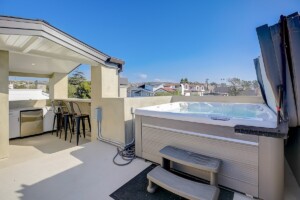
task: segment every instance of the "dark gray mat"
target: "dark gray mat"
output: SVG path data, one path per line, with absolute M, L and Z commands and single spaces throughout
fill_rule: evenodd
M 178 196 L 164 189 L 159 187 L 155 193 L 153 194 L 148 193 L 146 189 L 147 187 L 148 182 L 147 177 L 147 173 L 153 169 L 156 165 L 153 164 L 144 170 L 113 193 L 109 196 L 112 198 L 116 200 L 170 200 L 181 200 L 185 198 L 183 198 Z M 220 191 L 219 200 L 232 200 L 233 198 L 234 193 L 230 191 L 222 189 L 220 189 Z M 193 181 L 201 182 L 198 179 L 196 180 Z

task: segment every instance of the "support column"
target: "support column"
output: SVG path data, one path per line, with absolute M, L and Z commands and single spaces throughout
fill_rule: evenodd
M 109 68 L 102 65 L 97 65 L 99 66 L 91 66 L 91 118 L 92 130 L 91 137 L 92 141 L 97 139 L 97 130 L 98 126 L 97 122 L 94 117 L 95 115 L 95 109 L 101 105 L 101 99 L 106 98 L 118 98 L 119 94 L 119 78 L 118 69 L 114 68 Z
M 105 98 L 118 98 L 119 94 L 119 78 L 118 69 L 114 68 L 110 68 L 103 66 L 99 65 L 101 66 L 91 66 L 91 86 L 92 90 L 91 92 L 92 98 L 96 96 L 96 99 Z
M 9 105 L 8 94 L 9 74 L 9 52 L 5 51 L 0 51 L 0 111 L 1 115 L 0 124 L 0 159 L 7 158 L 9 154 Z
M 51 100 L 58 99 L 64 99 L 68 98 L 68 74 L 66 73 L 53 73 L 52 77 L 49 80 L 49 97 Z

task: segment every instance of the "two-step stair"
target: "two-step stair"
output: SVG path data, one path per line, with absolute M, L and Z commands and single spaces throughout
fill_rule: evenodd
M 157 186 L 164 188 L 169 191 L 188 199 L 207 200 L 214 200 L 218 199 L 219 191 L 217 187 L 217 176 L 221 163 L 220 159 L 213 158 L 199 154 L 187 151 L 170 146 L 167 146 L 160 150 L 160 154 L 162 158 L 162 167 L 158 166 L 148 173 L 147 176 L 149 183 L 147 191 L 151 193 L 155 192 Z M 178 176 L 168 171 L 170 168 L 170 163 L 171 161 L 187 166 L 206 171 L 210 172 L 210 185 L 200 183 L 189 180 Z

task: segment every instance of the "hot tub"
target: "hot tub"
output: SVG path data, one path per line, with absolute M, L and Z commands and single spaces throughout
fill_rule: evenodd
M 262 127 L 271 128 L 276 128 L 277 124 L 276 114 L 265 105 L 263 104 L 232 103 L 199 102 L 175 102 L 177 103 L 172 103 L 154 106 L 138 109 L 136 110 L 135 114 L 138 115 L 163 118 L 176 120 L 193 122 L 226 126 L 234 127 L 236 125 L 242 125 Z
M 219 184 L 256 197 L 267 199 L 267 193 L 278 193 L 279 197 L 283 189 L 283 140 L 276 138 L 269 138 L 261 136 L 236 134 L 234 131 L 234 126 L 241 125 L 270 128 L 277 127 L 276 114 L 264 104 L 236 103 L 194 102 L 177 102 L 136 109 L 135 113 L 136 117 L 135 122 L 136 155 L 150 161 L 161 164 L 161 160 L 158 151 L 164 147 L 170 145 L 187 150 L 209 156 L 222 159 L 222 166 L 218 177 Z M 209 180 L 209 175 L 202 171 L 173 163 L 173 168 L 199 177 L 205 179 Z

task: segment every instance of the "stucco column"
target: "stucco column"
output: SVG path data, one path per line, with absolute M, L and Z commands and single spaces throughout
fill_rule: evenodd
M 92 114 L 91 120 L 92 130 L 91 137 L 92 141 L 97 139 L 97 122 L 94 117 L 95 115 L 95 109 L 101 105 L 101 99 L 106 98 L 118 98 L 119 94 L 119 78 L 118 69 L 114 68 L 109 68 L 102 65 L 97 65 L 99 66 L 91 66 L 91 116 Z
M 53 100 L 54 99 L 64 99 L 68 98 L 68 74 L 66 73 L 53 73 L 52 77 L 49 80 L 49 98 Z
M 9 103 L 8 99 L 9 69 L 9 52 L 5 51 L 0 51 L 0 111 L 1 115 L 0 124 L 0 159 L 7 158 L 9 154 Z
M 91 66 L 91 90 L 92 88 L 91 94 L 93 99 L 93 95 L 96 99 L 105 98 L 117 98 L 119 95 L 119 78 L 118 69 L 114 68 L 110 68 L 100 65 L 98 66 Z

